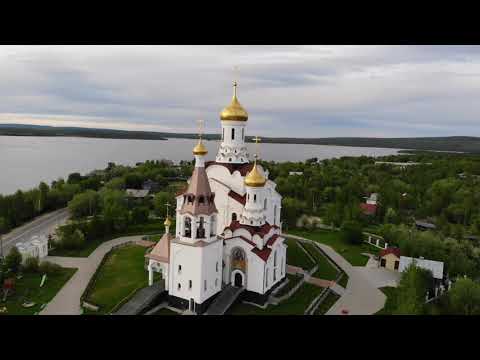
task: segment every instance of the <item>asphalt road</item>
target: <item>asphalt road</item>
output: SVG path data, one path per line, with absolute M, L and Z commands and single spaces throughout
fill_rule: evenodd
M 7 255 L 11 247 L 20 242 L 24 242 L 31 239 L 33 236 L 37 236 L 53 234 L 56 227 L 65 223 L 69 217 L 68 209 L 64 208 L 41 216 L 28 223 L 25 224 L 20 227 L 16 228 L 9 233 L 3 236 L 3 251 L 5 256 Z

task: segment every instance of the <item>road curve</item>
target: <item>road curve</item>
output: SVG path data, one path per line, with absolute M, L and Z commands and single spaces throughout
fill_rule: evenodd
M 59 210 L 42 215 L 27 223 L 21 226 L 16 228 L 9 233 L 3 236 L 3 247 L 4 255 L 7 255 L 11 247 L 20 242 L 24 242 L 31 239 L 34 236 L 39 236 L 52 234 L 57 226 L 64 224 L 70 216 L 67 207 Z

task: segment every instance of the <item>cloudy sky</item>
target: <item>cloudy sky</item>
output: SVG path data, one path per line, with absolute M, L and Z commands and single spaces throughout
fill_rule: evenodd
M 195 132 L 196 120 L 205 119 L 207 132 L 220 132 L 219 112 L 230 102 L 232 92 L 233 66 L 239 66 L 239 99 L 250 114 L 248 134 L 261 136 L 316 137 L 357 136 L 396 137 L 464 135 L 480 136 L 480 46 L 0 46 L 0 123 L 17 123 L 181 132 Z

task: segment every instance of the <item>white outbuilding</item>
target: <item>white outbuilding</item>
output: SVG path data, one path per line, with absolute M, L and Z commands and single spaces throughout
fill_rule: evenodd
M 444 263 L 439 261 L 429 260 L 422 258 L 414 258 L 402 256 L 400 256 L 399 271 L 401 272 L 405 271 L 413 262 L 417 267 L 428 270 L 432 272 L 434 278 L 438 280 L 443 280 L 443 275 Z
M 33 236 L 30 241 L 17 243 L 16 246 L 22 256 L 23 263 L 28 257 L 36 257 L 40 259 L 44 258 L 44 257 L 48 256 L 48 238 L 45 236 Z

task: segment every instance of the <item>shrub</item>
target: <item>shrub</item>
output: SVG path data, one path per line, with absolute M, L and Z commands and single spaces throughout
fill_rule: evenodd
M 352 244 L 361 244 L 363 240 L 361 239 L 363 238 L 362 229 L 361 225 L 357 222 L 353 221 L 346 221 L 342 226 L 342 235 L 344 238 L 344 240 Z
M 13 273 L 17 273 L 20 269 L 22 261 L 22 256 L 16 246 L 12 247 L 9 253 L 5 258 L 5 266 L 6 268 L 11 270 Z
M 48 261 L 43 261 L 39 266 L 39 272 L 45 274 L 53 274 L 57 273 L 61 270 L 61 266 L 57 265 L 59 264 L 52 263 Z
M 39 269 L 39 261 L 38 257 L 28 257 L 25 261 L 23 268 L 24 272 L 33 273 L 37 273 Z

